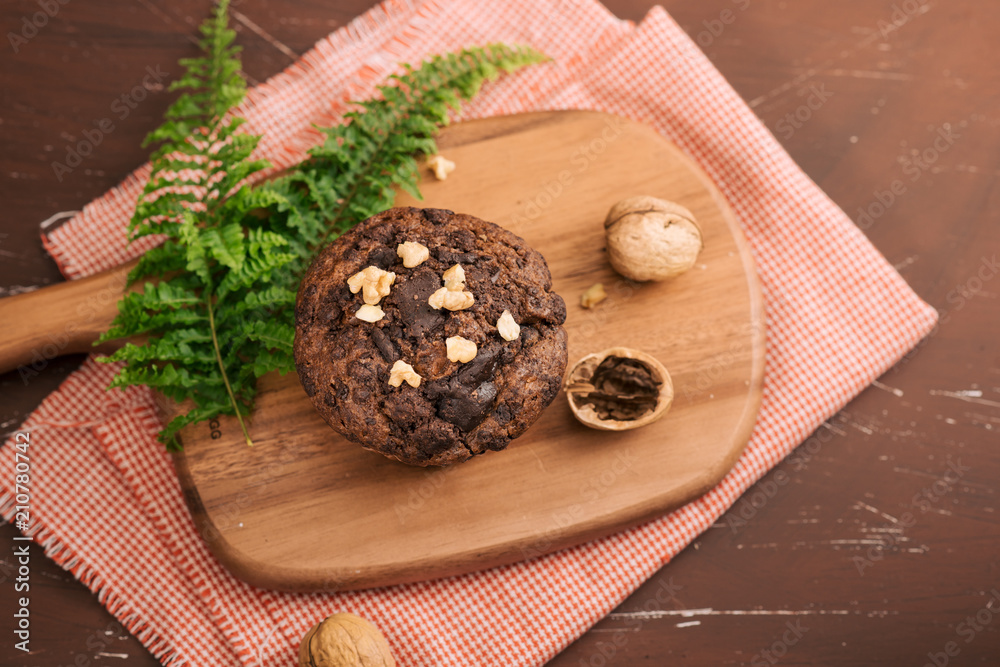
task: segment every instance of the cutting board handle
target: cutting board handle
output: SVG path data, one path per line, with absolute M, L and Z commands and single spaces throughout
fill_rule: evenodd
M 96 348 L 92 345 L 110 325 L 117 312 L 117 303 L 125 292 L 127 275 L 136 262 L 131 263 L 82 279 L 62 283 L 0 300 L 0 374 L 18 369 L 27 377 L 38 373 L 51 359 L 66 354 L 98 351 L 118 348 L 121 343 Z

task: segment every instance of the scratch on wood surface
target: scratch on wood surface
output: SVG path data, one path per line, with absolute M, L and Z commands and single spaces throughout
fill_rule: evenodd
M 698 609 L 672 610 L 654 610 L 627 612 L 612 612 L 608 617 L 615 619 L 633 619 L 650 620 L 676 616 L 687 618 L 699 616 L 790 616 L 813 615 L 840 615 L 861 614 L 860 610 L 853 611 L 849 610 L 718 610 L 711 608 L 700 608 Z
M 105 657 L 111 657 L 115 658 L 126 659 L 130 657 L 129 654 L 123 653 L 115 653 L 101 652 L 97 652 L 94 656 Z
M 528 449 L 536 459 L 539 467 L 542 472 L 547 474 L 548 472 L 542 460 L 534 449 L 530 445 Z
M 866 79 L 910 81 L 915 79 L 914 75 L 888 71 L 868 70 L 846 69 L 833 69 L 829 70 L 821 70 L 815 73 L 831 76 Z
M 932 474 L 924 471 L 914 470 L 909 468 L 898 466 L 894 466 L 892 471 L 899 473 L 908 474 L 916 476 L 920 476 L 929 478 L 934 479 L 938 479 L 939 475 Z
M 163 11 L 155 4 L 149 0 L 138 0 L 138 2 L 144 6 L 153 14 L 162 20 L 166 24 L 171 25 L 174 23 L 174 19 Z M 260 82 L 243 70 L 242 72 L 249 85 L 257 86 Z M 201 46 L 199 41 L 194 35 L 186 33 L 188 31 L 181 31 L 187 40 L 195 44 Z M 189 16 L 186 23 L 193 24 L 193 20 Z M 230 9 L 231 12 L 236 10 Z
M 14 296 L 20 294 L 31 292 L 39 289 L 39 286 L 28 286 L 14 285 L 9 287 L 0 287 L 0 297 Z
M 894 265 L 894 269 L 898 271 L 908 267 L 914 263 L 919 257 L 918 255 L 914 255 L 908 257 L 899 263 Z
M 148 0 L 138 0 L 138 2 L 144 6 L 153 14 L 162 20 L 166 24 L 171 25 L 174 23 L 174 19 L 167 14 L 156 5 Z M 184 31 L 184 37 L 189 41 L 196 44 L 199 44 L 198 39 L 192 35 L 188 34 Z
M 633 632 L 638 632 L 640 629 L 640 627 L 636 627 L 632 628 L 594 628 L 589 631 L 595 633 L 610 633 Z
M 898 397 L 904 396 L 903 390 L 897 388 L 891 387 L 882 383 L 875 379 L 872 383 L 873 386 L 877 388 L 892 394 Z
M 962 396 L 972 398 L 981 398 L 983 394 L 982 390 L 976 389 L 971 389 L 969 390 L 961 390 L 949 393 L 951 395 L 958 396 Z M 932 394 L 935 392 L 932 390 Z
M 230 13 L 235 19 L 274 47 L 293 61 L 297 60 L 299 56 L 289 47 L 271 35 L 260 26 L 245 15 L 234 8 L 230 7 Z
M 874 430 L 858 423 L 852 421 L 847 424 L 856 429 L 869 435 L 873 435 L 875 432 Z
M 768 92 L 749 101 L 749 106 L 753 108 L 793 88 L 820 73 L 836 76 L 850 76 L 856 78 L 864 78 L 912 80 L 913 76 L 901 73 L 861 70 L 832 67 L 838 63 L 843 62 L 850 58 L 858 51 L 868 47 L 880 40 L 884 43 L 881 30 L 872 29 L 852 47 L 841 51 L 838 56 L 830 58 L 818 66 L 807 70 L 790 81 L 779 85 Z M 906 22 L 896 28 L 900 28 L 914 18 L 927 13 L 932 7 L 932 3 L 926 2 L 917 12 L 908 18 Z
M 862 526 L 859 532 L 866 533 L 878 533 L 894 535 L 900 534 L 904 531 L 902 527 L 894 526 Z
M 970 165 L 956 165 L 953 167 L 942 165 L 936 165 L 930 168 L 931 173 L 937 174 L 955 172 L 953 173 L 981 174 L 979 173 L 995 176 L 1000 176 L 1000 170 L 986 169 Z
M 880 510 L 879 509 L 861 501 L 857 501 L 853 509 L 864 509 L 882 517 L 894 524 L 900 525 L 900 521 L 895 517 Z
M 892 471 L 907 474 L 923 477 L 935 480 L 942 480 L 941 474 L 935 474 L 924 471 L 916 470 L 899 466 L 895 466 Z M 962 480 L 961 484 L 963 491 L 968 491 L 968 487 L 970 487 L 984 490 L 991 494 L 994 492 L 994 488 L 989 484 L 974 482 L 967 480 Z
M 767 93 L 751 100 L 747 104 L 752 108 L 754 108 L 762 103 L 790 90 L 811 78 L 820 70 L 817 69 L 809 69 L 783 84 L 776 87 Z
M 990 406 L 991 407 L 1000 407 L 1000 402 L 982 398 L 982 390 L 965 390 L 959 391 L 937 390 L 929 390 L 930 395 L 945 396 L 972 403 Z
M 988 430 L 992 430 L 994 424 L 1000 424 L 1000 417 L 996 417 L 976 412 L 966 412 L 962 415 L 969 419 L 972 425 L 983 425 Z M 5 425 L 0 425 L 1 428 Z
M 835 433 L 842 436 L 846 436 L 846 432 L 835 425 L 828 422 L 823 422 L 822 426 Z
M 687 621 L 689 622 L 684 622 L 676 624 L 676 628 L 681 628 L 697 626 L 701 625 L 701 621 Z

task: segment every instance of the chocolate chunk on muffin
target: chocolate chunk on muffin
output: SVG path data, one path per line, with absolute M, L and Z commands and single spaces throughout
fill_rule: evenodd
M 502 450 L 532 424 L 558 393 L 567 362 L 564 300 L 551 291 L 551 276 L 544 258 L 519 237 L 488 221 L 442 209 L 394 208 L 367 219 L 323 249 L 301 282 L 297 303 L 295 357 L 300 382 L 327 423 L 350 440 L 402 462 L 419 466 L 448 465 L 491 450 Z

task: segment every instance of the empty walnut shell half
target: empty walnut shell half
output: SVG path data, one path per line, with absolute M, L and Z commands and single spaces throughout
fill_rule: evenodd
M 669 409 L 674 395 L 672 381 L 666 368 L 654 357 L 641 351 L 623 347 L 614 347 L 581 358 L 569 371 L 564 387 L 571 410 L 579 421 L 589 427 L 602 430 L 619 431 L 642 427 L 661 418 Z

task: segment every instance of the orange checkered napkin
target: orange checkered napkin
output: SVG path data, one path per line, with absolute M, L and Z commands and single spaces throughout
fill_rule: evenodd
M 207 551 L 185 507 L 170 459 L 153 437 L 159 427 L 149 390 L 105 391 L 114 369 L 89 360 L 25 422 L 32 433 L 33 535 L 50 556 L 98 593 L 102 602 L 166 664 L 219 665 L 293 665 L 297 641 L 314 621 L 334 611 L 353 611 L 382 627 L 402 665 L 535 665 L 543 663 L 600 619 L 716 520 L 754 482 L 932 329 L 937 314 L 917 297 L 845 215 L 802 172 L 682 30 L 658 7 L 638 25 L 616 19 L 594 0 L 398 0 L 381 5 L 325 39 L 288 70 L 252 91 L 242 111 L 252 132 L 265 134 L 258 150 L 279 168 L 295 163 L 318 138 L 311 125 L 335 122 L 349 100 L 364 98 L 402 62 L 416 63 L 428 55 L 493 41 L 527 42 L 555 59 L 489 85 L 465 111 L 463 118 L 546 109 L 591 109 L 621 114 L 650 125 L 694 157 L 714 180 L 737 215 L 754 254 L 764 290 L 768 320 L 766 374 L 762 405 L 751 442 L 728 477 L 703 497 L 643 526 L 533 561 L 443 580 L 349 593 L 301 595 L 269 592 L 248 586 L 225 572 Z M 70 279 L 121 264 L 145 248 L 126 245 L 124 233 L 148 165 L 45 238 L 45 244 Z M 2 457 L 0 508 L 9 521 L 14 514 L 13 457 Z

